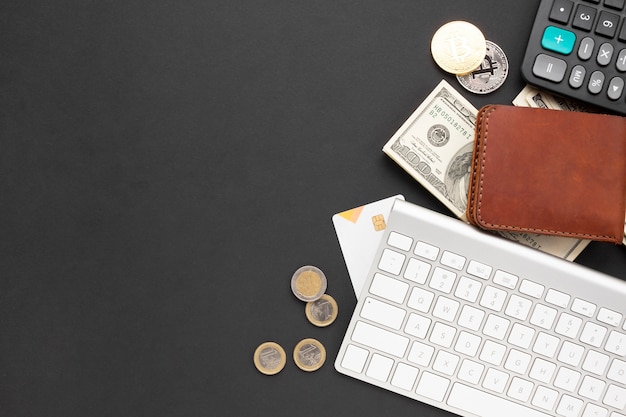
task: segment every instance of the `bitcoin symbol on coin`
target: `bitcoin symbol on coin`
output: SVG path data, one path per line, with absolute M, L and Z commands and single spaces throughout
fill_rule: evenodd
M 454 21 L 446 24 L 439 28 L 435 33 L 431 42 L 431 51 L 434 61 L 445 71 L 453 74 L 460 75 L 470 73 L 479 67 L 486 53 L 486 41 L 481 31 L 475 26 L 470 23 L 462 21 Z

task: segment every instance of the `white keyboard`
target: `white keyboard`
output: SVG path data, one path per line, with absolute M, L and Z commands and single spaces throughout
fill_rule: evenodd
M 386 230 L 335 362 L 339 372 L 462 416 L 505 417 L 624 417 L 626 412 L 626 282 L 480 231 L 456 219 L 398 200 L 389 217 Z

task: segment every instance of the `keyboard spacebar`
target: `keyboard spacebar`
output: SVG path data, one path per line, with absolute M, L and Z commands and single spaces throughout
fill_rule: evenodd
M 447 401 L 448 405 L 455 407 L 481 417 L 501 417 L 506 415 L 508 417 L 551 417 L 551 416 L 505 399 L 488 393 L 459 383 L 455 383 L 451 391 Z

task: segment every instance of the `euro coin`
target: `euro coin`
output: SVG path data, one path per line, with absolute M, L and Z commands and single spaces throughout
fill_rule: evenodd
M 318 340 L 311 338 L 306 338 L 299 342 L 294 349 L 293 357 L 296 364 L 299 368 L 305 371 L 310 372 L 317 370 L 324 364 L 326 357 L 326 352 L 324 347 Z
M 265 342 L 258 346 L 254 353 L 253 359 L 256 367 L 260 372 L 266 375 L 272 375 L 276 374 L 282 370 L 286 363 L 286 354 L 283 348 L 278 344 L 274 342 Z
M 324 294 L 317 300 L 306 303 L 305 312 L 306 316 L 309 321 L 316 326 L 321 327 L 325 327 L 333 323 L 337 317 L 338 311 L 337 304 L 333 297 L 327 294 Z
M 327 279 L 323 272 L 315 266 L 307 265 L 300 268 L 292 275 L 291 284 L 292 291 L 297 298 L 303 301 L 308 302 L 317 300 L 325 293 L 327 286 Z
M 488 40 L 486 42 L 487 47 L 485 56 L 482 63 L 477 69 L 466 75 L 457 75 L 457 79 L 462 86 L 469 91 L 478 94 L 486 94 L 497 90 L 505 81 L 507 77 L 509 69 L 509 65 L 508 60 L 503 50 L 496 44 Z
M 447 72 L 458 75 L 468 74 L 478 68 L 482 63 L 486 53 L 486 40 L 480 29 L 468 22 L 462 21 L 452 21 L 440 27 L 433 36 L 431 43 L 431 53 L 434 60 L 440 68 Z

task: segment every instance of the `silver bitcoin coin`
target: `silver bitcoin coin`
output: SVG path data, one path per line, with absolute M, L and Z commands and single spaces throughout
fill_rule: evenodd
M 469 74 L 462 75 L 458 75 L 457 79 L 462 86 L 469 91 L 478 94 L 487 94 L 496 90 L 505 82 L 509 71 L 509 67 L 508 60 L 503 50 L 496 44 L 488 40 L 486 42 L 486 54 L 480 66 Z

